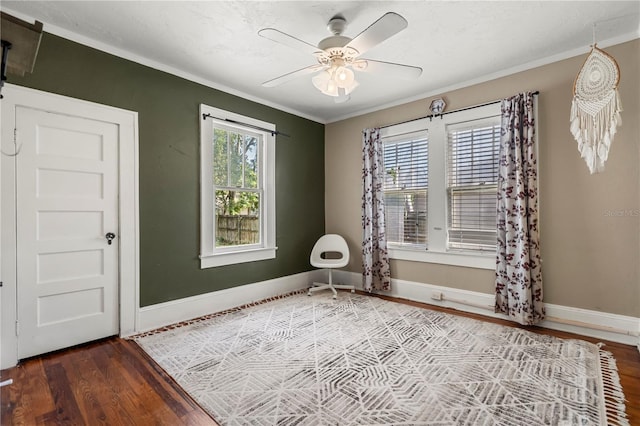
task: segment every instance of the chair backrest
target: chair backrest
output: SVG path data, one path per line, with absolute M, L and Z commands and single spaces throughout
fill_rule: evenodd
M 319 239 L 315 244 L 310 255 L 310 264 L 315 267 L 320 268 L 340 268 L 346 266 L 349 262 L 349 258 L 350 258 L 348 246 L 344 238 L 337 234 L 326 234 Z M 335 259 L 328 259 L 322 258 L 322 253 L 333 252 L 340 253 L 342 257 Z

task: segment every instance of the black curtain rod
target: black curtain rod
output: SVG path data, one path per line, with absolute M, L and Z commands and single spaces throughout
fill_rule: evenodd
M 288 134 L 274 130 L 268 129 L 250 124 L 241 122 L 235 120 L 223 118 L 216 117 L 212 115 L 207 113 L 208 114 L 202 114 L 203 120 L 206 120 L 206 118 L 212 118 L 218 120 L 227 122 L 244 126 L 252 128 L 258 130 L 269 132 L 272 136 L 277 135 L 281 135 L 287 137 L 291 137 Z
M 411 122 L 428 118 L 431 120 L 435 117 L 446 115 L 452 113 L 454 113 L 468 110 L 486 106 L 491 105 L 502 102 L 502 100 L 497 100 L 489 102 L 464 108 L 451 111 L 447 111 L 440 114 L 432 114 L 404 121 L 383 126 L 380 126 L 381 129 L 389 127 L 403 124 Z M 536 91 L 531 94 L 538 95 L 540 91 Z

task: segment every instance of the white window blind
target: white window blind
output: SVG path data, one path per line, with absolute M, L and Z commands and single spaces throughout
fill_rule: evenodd
M 448 211 L 448 249 L 457 250 L 494 251 L 496 244 L 496 199 L 500 137 L 500 118 L 496 117 L 486 120 L 447 127 L 448 140 L 447 185 Z
M 402 135 L 384 139 L 384 165 L 385 175 L 383 188 L 385 197 L 385 218 L 388 244 L 426 247 L 428 235 L 427 203 L 428 195 L 428 141 L 425 131 L 417 133 Z

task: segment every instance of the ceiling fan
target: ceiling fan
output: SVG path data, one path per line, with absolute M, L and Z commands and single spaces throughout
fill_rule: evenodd
M 332 35 L 320 41 L 317 46 L 311 44 L 273 28 L 264 28 L 257 33 L 263 37 L 288 46 L 300 51 L 314 55 L 318 63 L 283 75 L 263 83 L 263 87 L 274 87 L 304 75 L 316 73 L 312 80 L 314 86 L 324 94 L 333 97 L 336 103 L 345 102 L 350 98 L 350 94 L 358 85 L 353 71 L 377 72 L 401 78 L 412 79 L 419 78 L 423 68 L 395 63 L 373 60 L 359 57 L 364 53 L 406 28 L 409 24 L 401 15 L 389 11 L 353 39 L 342 35 L 347 25 L 346 19 L 340 15 L 334 16 L 329 22 L 327 28 Z

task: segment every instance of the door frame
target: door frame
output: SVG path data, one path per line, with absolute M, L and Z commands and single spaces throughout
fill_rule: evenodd
M 119 336 L 133 335 L 138 328 L 139 294 L 139 202 L 138 179 L 139 174 L 138 159 L 138 112 L 126 110 L 5 83 L 2 92 L 4 99 L 0 100 L 1 116 L 1 136 L 0 143 L 3 153 L 11 154 L 20 147 L 20 135 L 17 131 L 17 148 L 14 144 L 14 133 L 16 106 L 71 115 L 118 125 L 119 141 L 118 151 L 119 231 L 118 281 L 119 303 Z M 15 167 L 15 157 L 0 154 L 0 226 L 2 230 L 0 241 L 0 280 L 4 284 L 0 288 L 0 368 L 4 369 L 17 365 L 18 360 L 17 311 L 16 194 Z

